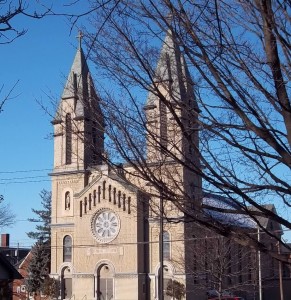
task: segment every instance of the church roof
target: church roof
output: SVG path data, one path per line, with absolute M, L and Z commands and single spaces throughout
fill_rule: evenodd
M 203 204 L 204 204 L 210 207 L 227 210 L 232 209 L 236 211 L 235 213 L 228 213 L 209 209 L 204 209 L 204 213 L 209 217 L 218 221 L 224 224 L 235 226 L 243 228 L 257 228 L 258 225 L 255 222 L 250 216 L 243 211 L 240 213 L 241 210 L 231 199 L 214 194 L 206 193 L 203 198 Z M 257 221 L 263 228 L 267 229 L 270 219 L 266 217 L 260 216 L 255 216 Z M 267 205 L 262 205 L 264 208 L 274 213 L 277 213 L 274 204 L 265 204 Z M 252 211 L 260 211 L 253 207 L 248 207 L 249 213 L 250 215 Z M 282 231 L 281 225 L 277 223 L 278 230 Z
M 263 228 L 267 228 L 269 226 L 270 220 L 269 218 L 261 216 L 257 216 L 256 218 L 259 223 Z M 274 204 L 264 204 L 266 205 L 262 205 L 264 209 L 266 209 L 276 214 L 277 214 L 276 208 L 275 208 Z M 275 229 L 281 231 L 282 231 L 282 227 L 281 224 L 275 222 L 277 228 Z M 260 210 L 253 206 L 249 207 L 250 211 L 258 211 Z
M 157 85 L 168 86 L 169 91 L 172 91 L 171 100 L 180 99 L 185 102 L 189 97 L 193 98 L 194 97 L 192 85 L 193 83 L 184 57 L 182 53 L 178 44 L 177 40 L 171 30 L 168 30 L 160 53 L 160 57 L 158 62 L 154 80 Z M 156 97 L 155 93 L 149 93 L 146 104 L 145 108 L 149 108 L 155 105 Z
M 207 206 L 223 210 L 233 210 L 237 212 L 232 213 L 228 213 L 220 211 L 213 210 L 210 208 L 204 209 L 204 212 L 207 217 L 214 219 L 226 225 L 229 225 L 237 227 L 246 228 L 256 228 L 256 225 L 252 219 L 247 215 L 243 213 L 239 213 L 239 208 L 235 206 L 231 199 L 225 198 L 224 197 L 212 194 L 206 194 L 203 198 L 203 204 L 207 205 Z
M 77 193 L 74 194 L 75 197 L 80 197 L 90 190 L 95 184 L 104 180 L 104 177 L 113 181 L 119 184 L 126 190 L 130 192 L 137 193 L 144 193 L 144 191 L 133 184 L 128 180 L 126 178 L 120 171 L 118 167 L 114 169 L 108 169 L 108 165 L 105 164 L 97 167 L 99 170 L 100 166 L 103 170 L 83 189 Z M 102 177 L 102 173 L 106 175 Z
M 88 96 L 90 85 L 92 85 L 92 82 L 89 70 L 83 50 L 81 46 L 78 47 L 71 69 L 69 73 L 61 99 L 61 101 L 67 99 L 74 99 L 74 109 L 76 117 L 85 117 L 86 111 L 85 107 L 88 100 Z M 62 106 L 60 103 L 57 112 L 55 116 L 55 122 L 62 119 Z
M 75 96 L 76 88 L 78 90 L 83 88 L 83 81 L 86 80 L 89 72 L 89 70 L 84 53 L 81 47 L 77 50 L 77 51 L 68 77 L 62 97 L 63 99 L 70 98 Z M 74 75 L 77 75 L 77 83 L 75 80 Z

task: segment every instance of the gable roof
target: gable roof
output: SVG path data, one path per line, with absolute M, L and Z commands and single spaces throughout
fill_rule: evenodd
M 258 227 L 257 223 L 252 218 L 235 203 L 229 198 L 218 195 L 207 193 L 204 194 L 203 200 L 203 204 L 206 204 L 208 206 L 220 209 L 231 210 L 237 211 L 233 213 L 218 211 L 214 210 L 216 209 L 211 210 L 211 208 L 205 208 L 204 211 L 205 215 L 222 223 L 222 224 L 235 226 L 239 227 L 244 228 L 254 229 Z M 256 220 L 257 220 L 261 227 L 267 229 L 271 222 L 269 218 L 261 216 L 255 216 Z M 274 204 L 265 204 L 267 205 L 262 205 L 264 208 L 277 214 Z M 256 208 L 252 206 L 248 208 L 248 212 L 251 213 L 251 211 L 260 211 Z M 277 230 L 282 230 L 281 224 L 276 223 L 278 228 Z
M 277 222 L 272 222 L 269 218 L 261 216 L 256 216 L 256 218 L 259 223 L 262 227 L 266 229 L 272 224 L 274 224 L 277 228 L 274 230 L 280 231 L 283 233 L 282 225 Z M 276 208 L 275 208 L 274 204 L 265 204 L 267 205 L 262 205 L 262 207 L 276 214 L 277 214 Z M 255 207 L 251 206 L 250 208 L 249 206 L 249 210 L 253 211 L 257 211 L 260 212 L 258 211 L 260 210 Z M 274 229 L 269 228 L 272 230 Z
M 216 195 L 212 194 L 206 194 L 203 198 L 202 202 L 210 208 L 204 208 L 203 212 L 204 212 L 205 216 L 216 220 L 225 225 L 227 225 L 244 228 L 256 228 L 255 222 L 247 215 L 243 213 L 239 213 L 239 208 L 231 200 L 231 199 Z M 223 210 L 233 210 L 236 212 L 232 213 L 224 212 L 220 211 L 216 211 L 215 208 L 220 209 Z M 212 210 L 211 207 L 215 209 Z
M 0 271 L 0 280 L 6 279 L 21 279 L 23 278 L 20 273 L 16 270 L 6 258 L 3 253 L 0 252 L 0 263 L 1 267 L 5 270 L 7 275 L 8 275 L 8 278 L 6 277 L 4 273 Z

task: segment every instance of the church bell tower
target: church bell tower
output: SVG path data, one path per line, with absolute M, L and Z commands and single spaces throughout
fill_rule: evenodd
M 187 64 L 174 33 L 170 29 L 166 35 L 156 69 L 154 82 L 152 86 L 152 90 L 149 94 L 145 108 L 144 106 L 147 122 L 147 163 L 159 166 L 163 169 L 161 172 L 166 179 L 165 182 L 175 174 L 173 182 L 177 183 L 182 192 L 186 192 L 191 198 L 191 194 L 196 195 L 201 195 L 201 178 L 199 175 L 200 168 L 199 153 L 199 134 L 198 121 L 199 109 L 194 95 L 193 84 Z
M 102 154 L 104 150 L 104 122 L 100 106 L 100 99 L 98 98 L 80 42 L 79 48 L 77 50 L 58 108 L 53 122 L 54 128 L 54 173 L 65 172 L 83 172 L 94 165 L 98 165 L 102 163 Z
M 193 82 L 186 61 L 174 32 L 168 29 L 160 55 L 151 89 L 144 108 L 147 122 L 147 162 L 152 171 L 151 175 L 158 184 L 155 192 L 157 196 L 152 197 L 152 207 L 156 208 L 149 225 L 150 239 L 157 242 L 152 247 L 152 253 L 159 253 L 159 259 L 154 255 L 151 263 L 151 272 L 157 274 L 151 279 L 155 281 L 155 297 L 160 300 L 161 294 L 167 287 L 168 283 L 174 278 L 185 285 L 186 299 L 194 299 L 193 286 L 193 280 L 188 275 L 194 267 L 191 257 L 193 246 L 193 234 L 196 230 L 194 222 L 188 222 L 188 213 L 195 213 L 195 208 L 199 206 L 201 202 L 202 192 L 200 170 L 199 143 L 199 132 L 198 121 L 199 111 L 193 88 Z M 179 260 L 183 254 L 183 261 Z

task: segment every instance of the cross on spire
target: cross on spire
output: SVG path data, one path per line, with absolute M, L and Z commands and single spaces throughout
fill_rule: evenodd
M 84 36 L 81 30 L 79 30 L 78 33 L 77 37 L 76 37 L 79 41 L 79 49 L 81 49 L 81 45 L 83 36 Z

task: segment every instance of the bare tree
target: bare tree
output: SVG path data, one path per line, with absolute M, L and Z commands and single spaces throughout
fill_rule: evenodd
M 14 22 L 16 18 L 22 17 L 38 19 L 42 18 L 48 14 L 52 13 L 51 9 L 47 6 L 38 1 L 35 2 L 33 1 L 29 3 L 25 1 L 19 0 L 15 1 L 11 1 L 1 0 L 0 3 L 1 4 L 0 11 L 0 44 L 4 44 L 13 42 L 17 38 L 21 37 L 26 33 L 27 29 L 22 27 L 20 28 L 16 27 Z
M 11 226 L 15 221 L 15 214 L 13 214 L 8 204 L 5 204 L 3 203 L 4 199 L 3 195 L 0 195 L 0 227 L 4 227 Z
M 0 45 L 11 43 L 16 39 L 24 36 L 28 29 L 25 20 L 30 19 L 41 19 L 47 17 L 52 17 L 67 18 L 69 23 L 71 24 L 71 30 L 81 18 L 99 9 L 99 5 L 85 6 L 82 11 L 76 9 L 76 7 L 81 0 L 71 1 L 63 1 L 62 4 L 57 4 L 53 1 L 35 1 L 13 0 L 8 1 L 6 0 L 0 0 Z M 0 114 L 3 110 L 4 104 L 9 100 L 17 96 L 12 93 L 20 80 L 19 78 L 16 78 L 12 86 L 7 93 L 3 93 L 4 87 L 4 83 L 1 83 L 0 90 Z M 18 20 L 24 20 L 21 22 L 15 23 Z
M 232 295 L 241 296 L 249 298 L 253 298 L 257 292 L 258 288 L 258 269 L 257 252 L 249 247 L 238 244 L 227 238 L 214 234 L 208 230 L 201 228 L 196 233 L 192 249 L 193 268 L 187 270 L 193 277 L 196 293 L 205 296 L 207 293 L 209 298 L 216 297 L 220 298 L 226 295 Z
M 58 4 L 53 1 L 42 1 L 34 0 L 36 1 L 13 0 L 0 0 L 0 44 L 5 44 L 13 42 L 16 39 L 24 35 L 28 31 L 23 21 L 23 26 L 15 25 L 15 19 L 21 18 L 28 19 L 40 19 L 49 16 L 66 17 L 72 25 L 72 29 L 75 26 L 79 19 L 96 11 L 105 5 L 114 1 L 110 0 L 98 3 L 98 1 L 92 1 L 91 5 L 83 5 L 82 10 L 78 6 L 78 12 L 76 9 L 77 5 L 82 2 L 79 0 L 72 1 L 70 0 L 64 1 L 60 4 Z
M 199 199 L 199 180 L 194 183 L 194 189 L 180 190 L 181 180 L 173 170 L 168 171 L 167 182 L 163 181 L 157 170 L 170 158 L 178 166 L 183 166 L 188 172 L 203 179 L 203 191 L 219 194 L 231 200 L 234 206 L 227 209 L 208 205 L 203 207 L 226 213 L 237 213 L 250 215 L 254 222 L 262 231 L 266 231 L 256 217 L 267 217 L 291 230 L 291 224 L 282 212 L 278 215 L 264 207 L 264 203 L 275 202 L 280 208 L 288 209 L 290 205 L 290 186 L 288 178 L 291 164 L 290 145 L 290 105 L 288 80 L 290 76 L 290 2 L 268 0 L 228 2 L 220 1 L 162 1 L 157 2 L 147 1 L 138 1 L 133 4 L 125 1 L 111 1 L 103 5 L 97 1 L 100 6 L 92 20 L 94 33 L 87 32 L 89 53 L 99 69 L 100 82 L 105 79 L 115 83 L 114 89 L 103 84 L 97 85 L 102 100 L 110 146 L 109 158 L 114 163 L 118 157 L 133 167 L 134 176 L 151 183 L 155 188 L 150 192 L 172 202 L 187 218 L 180 221 L 192 220 L 223 235 L 259 248 L 263 251 L 268 251 L 262 243 L 258 243 L 254 237 L 220 222 L 211 222 L 197 212 L 203 205 Z M 178 132 L 182 132 L 194 159 L 185 156 L 179 148 L 180 142 L 170 137 L 165 141 L 161 135 L 163 127 L 159 132 L 148 124 L 149 112 L 143 112 L 147 92 L 158 98 L 170 123 L 164 126 L 173 127 L 172 137 Z M 157 73 L 156 66 L 160 58 L 159 49 L 167 33 L 173 41 L 176 53 L 186 58 L 180 65 L 187 64 L 192 81 L 178 70 L 169 78 Z M 196 106 L 181 100 L 172 85 L 174 77 L 181 81 L 185 89 L 193 90 Z M 151 138 L 151 142 L 163 155 L 155 157 L 156 169 L 148 164 L 151 148 L 145 135 Z M 189 210 L 189 201 L 195 206 L 196 210 Z M 199 145 L 196 137 L 199 131 Z M 271 231 L 267 233 L 275 238 Z

